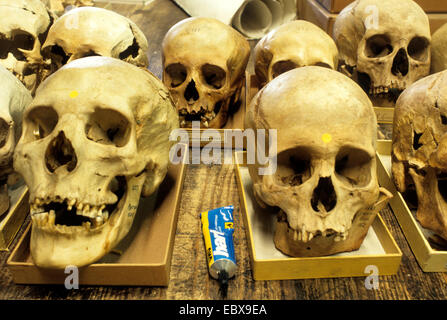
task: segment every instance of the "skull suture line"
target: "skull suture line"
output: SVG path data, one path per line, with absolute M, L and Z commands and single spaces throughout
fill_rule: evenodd
M 169 139 L 170 132 L 178 127 L 178 116 L 168 91 L 160 80 L 147 71 L 117 59 L 105 57 L 86 57 L 71 62 L 46 79 L 39 88 L 31 105 L 23 114 L 23 132 L 14 154 L 14 167 L 24 178 L 29 188 L 32 221 L 31 252 L 35 264 L 42 267 L 63 268 L 68 265 L 84 266 L 100 258 L 116 245 L 127 233 L 132 225 L 134 215 L 127 211 L 129 206 L 138 206 L 140 194 L 147 196 L 154 192 L 165 176 L 169 160 L 169 151 L 172 145 Z
M 48 30 L 52 24 L 53 18 L 43 3 L 39 0 L 0 0 L 0 63 L 15 75 L 26 87 L 33 95 L 43 76 L 44 62 L 41 55 L 41 46 L 45 40 Z
M 12 73 L 0 65 L 0 79 L 1 83 L 0 90 L 0 184 L 0 217 L 9 207 L 9 197 L 7 191 L 7 181 L 8 177 L 13 171 L 13 154 L 16 143 L 19 139 L 21 134 L 21 129 L 22 115 L 24 108 L 30 104 L 32 99 L 30 92 L 24 86 Z
M 392 168 L 393 178 L 399 191 L 403 193 L 407 191 L 415 190 L 417 195 L 417 210 L 416 217 L 422 226 L 433 231 L 447 241 L 447 114 L 447 71 L 442 71 L 418 81 L 404 91 L 396 103 L 393 130 L 392 161 Z
M 273 30 L 266 35 L 259 41 L 254 50 L 255 70 L 257 77 L 261 87 L 279 75 L 287 71 L 297 67 L 310 66 L 314 65 L 327 67 L 336 70 L 338 66 L 338 50 L 334 41 L 329 35 L 320 28 L 309 22 L 302 20 L 296 20 L 282 25 Z
M 102 56 L 116 58 L 146 69 L 148 65 L 148 56 L 147 58 L 148 45 L 146 37 L 136 24 L 129 19 L 112 11 L 100 8 L 90 7 L 81 7 L 72 9 L 56 20 L 49 30 L 47 39 L 42 47 L 42 54 L 46 60 L 51 59 L 51 72 L 54 72 L 66 64 L 76 59 L 88 56 Z
M 318 256 L 359 249 L 375 216 L 374 210 L 367 210 L 378 203 L 381 190 L 387 197 L 390 193 L 379 188 L 376 173 L 375 149 L 376 143 L 376 117 L 370 100 L 357 84 L 337 71 L 322 67 L 310 66 L 294 69 L 282 74 L 267 84 L 253 99 L 247 112 L 245 128 L 254 129 L 277 129 L 277 171 L 271 175 L 258 175 L 259 164 L 249 165 L 249 170 L 253 183 L 254 194 L 260 205 L 278 206 L 281 210 L 278 216 L 274 241 L 278 249 L 291 256 Z M 370 211 L 368 223 L 362 223 L 362 211 Z
M 337 17 L 334 27 L 334 38 L 339 50 L 341 71 L 356 80 L 370 97 L 375 105 L 382 106 L 394 106 L 395 102 L 402 91 L 414 82 L 423 77 L 428 75 L 430 70 L 430 45 L 431 37 L 428 17 L 422 9 L 412 0 L 357 0 L 345 8 Z
M 170 91 L 179 113 L 181 127 L 191 127 L 192 121 L 201 121 L 201 126 L 213 128 L 222 128 L 227 121 L 230 110 L 240 99 L 246 66 L 250 55 L 250 48 L 247 40 L 234 29 L 217 20 L 208 18 L 189 18 L 179 22 L 170 29 L 163 40 L 163 81 Z

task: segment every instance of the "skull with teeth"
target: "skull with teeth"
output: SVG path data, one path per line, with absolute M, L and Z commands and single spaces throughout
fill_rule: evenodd
M 379 202 L 380 191 L 376 175 L 375 149 L 376 143 L 376 117 L 371 103 L 367 96 L 357 84 L 337 71 L 321 67 L 309 66 L 295 69 L 282 74 L 267 84 L 253 99 L 247 112 L 245 128 L 254 129 L 277 129 L 277 168 L 275 173 L 268 175 L 259 175 L 260 164 L 248 165 L 253 184 L 254 195 L 261 206 L 269 205 L 280 207 L 274 240 L 276 247 L 285 254 L 293 256 L 320 256 L 359 249 L 377 211 L 370 209 Z M 389 195 L 384 189 L 384 194 Z
M 56 20 L 49 30 L 47 39 L 42 47 L 42 54 L 45 59 L 51 61 L 51 73 L 56 71 L 64 65 L 76 59 L 88 56 L 103 56 L 116 58 L 146 69 L 148 65 L 148 59 L 147 55 L 148 45 L 146 37 L 136 24 L 129 19 L 112 11 L 100 8 L 90 7 L 81 7 L 72 9 Z
M 393 130 L 392 159 L 392 168 L 393 178 L 399 191 L 411 195 L 415 190 L 417 197 L 417 208 L 416 217 L 422 226 L 433 231 L 442 238 L 447 240 L 447 98 L 447 71 L 442 71 L 418 81 L 404 91 L 396 103 Z
M 338 51 L 334 40 L 325 32 L 322 29 L 311 23 L 303 20 L 296 20 L 282 25 L 273 30 L 266 35 L 259 41 L 254 50 L 255 70 L 260 86 L 264 85 L 280 74 L 297 67 L 309 66 L 314 65 L 322 66 L 337 70 L 338 64 Z
M 48 31 L 54 18 L 43 3 L 39 0 L 0 0 L 0 63 L 15 75 L 26 87 L 33 95 L 43 76 L 44 62 L 41 55 L 41 46 L 45 40 Z
M 247 40 L 234 29 L 217 20 L 209 18 L 189 18 L 179 22 L 170 29 L 163 40 L 163 81 L 171 92 L 179 114 L 181 127 L 191 127 L 193 121 L 200 121 L 202 126 L 213 128 L 222 128 L 226 123 L 231 109 L 235 109 L 240 99 L 246 66 L 250 55 L 250 48 Z
M 375 105 L 382 106 L 393 106 L 401 92 L 408 86 L 419 79 L 428 75 L 430 70 L 430 45 L 431 39 L 429 21 L 424 11 L 412 0 L 357 0 L 345 8 L 337 17 L 334 27 L 334 38 L 339 50 L 341 71 L 356 80 L 370 97 Z
M 67 64 L 44 81 L 38 90 L 32 104 L 25 110 L 23 118 L 23 132 L 14 154 L 14 167 L 24 178 L 29 188 L 32 224 L 30 248 L 35 265 L 50 268 L 63 268 L 68 265 L 84 266 L 98 260 L 116 245 L 128 232 L 133 222 L 140 195 L 147 196 L 153 193 L 166 175 L 171 144 L 168 137 L 171 131 L 178 127 L 178 116 L 168 91 L 160 81 L 148 71 L 117 59 L 105 57 L 86 57 Z
M 0 217 L 9 207 L 9 197 L 7 191 L 7 181 L 8 177 L 13 171 L 13 166 L 12 162 L 14 149 L 16 144 L 20 137 L 21 131 L 22 113 L 25 107 L 31 103 L 32 98 L 30 93 L 18 79 L 9 71 L 0 65 L 0 77 L 2 85 L 0 87 L 0 183 Z

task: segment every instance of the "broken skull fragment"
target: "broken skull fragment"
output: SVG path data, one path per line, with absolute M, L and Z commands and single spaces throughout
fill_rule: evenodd
M 420 224 L 447 241 L 447 114 L 447 72 L 443 71 L 427 77 L 416 82 L 404 91 L 396 103 L 393 130 L 392 155 L 392 170 L 393 178 L 398 190 L 403 193 L 415 192 L 417 205 L 416 217 Z
M 42 46 L 42 54 L 45 60 L 50 62 L 48 74 L 54 73 L 64 65 L 79 58 L 90 56 L 102 56 L 116 58 L 143 68 L 148 68 L 148 55 L 147 57 L 148 45 L 147 40 L 144 34 L 136 24 L 129 19 L 119 14 L 109 10 L 93 7 L 80 7 L 69 11 L 55 21 L 49 30 L 47 38 L 45 42 Z

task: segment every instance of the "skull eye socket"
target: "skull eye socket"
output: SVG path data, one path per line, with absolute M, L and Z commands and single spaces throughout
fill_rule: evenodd
M 26 61 L 26 58 L 23 53 L 19 49 L 28 51 L 33 49 L 35 40 L 33 36 L 25 32 L 21 32 L 13 35 L 13 39 L 0 39 L 0 58 L 5 60 L 10 52 L 11 52 L 17 60 Z
M 183 83 L 186 79 L 187 75 L 186 67 L 179 63 L 173 63 L 175 64 L 171 64 L 165 68 L 165 73 L 168 77 L 167 82 L 171 87 L 177 87 Z
M 10 126 L 3 118 L 0 118 L 0 148 L 4 147 L 6 143 L 9 136 L 9 132 Z
M 306 181 L 311 177 L 311 162 L 310 153 L 307 148 L 297 148 L 299 149 L 287 150 L 282 152 L 278 154 L 277 161 L 277 170 L 275 174 L 276 179 L 278 183 L 284 185 L 297 186 L 302 184 Z
M 226 77 L 226 73 L 223 69 L 218 66 L 209 64 L 204 64 L 201 69 L 204 82 L 215 89 L 219 89 L 223 87 L 225 83 Z
M 272 67 L 272 77 L 275 78 L 281 74 L 296 68 L 298 67 L 298 65 L 292 61 L 288 60 L 284 60 L 286 61 L 279 61 L 275 63 Z
M 27 33 L 19 33 L 15 35 L 13 40 L 17 47 L 18 48 L 26 50 L 32 50 L 34 46 L 34 40 L 35 40 L 33 36 Z
M 102 144 L 109 145 L 113 145 L 117 147 L 122 147 L 126 145 L 130 138 L 130 130 L 131 128 L 130 123 L 124 115 L 112 109 L 96 108 L 93 114 L 91 114 L 85 128 L 86 137 L 90 140 Z
M 52 64 L 59 68 L 66 64 L 69 60 L 70 56 L 66 54 L 63 48 L 58 45 L 54 45 L 49 47 L 48 47 L 43 50 L 42 55 L 46 58 L 51 58 L 51 60 Z
M 385 57 L 392 53 L 393 51 L 393 47 L 391 44 L 391 40 L 385 35 L 376 35 L 371 37 L 366 41 L 365 54 L 368 58 L 378 58 Z
M 37 140 L 44 138 L 49 135 L 53 131 L 56 126 L 58 122 L 58 115 L 56 111 L 52 107 L 46 106 L 39 106 L 34 108 L 28 113 L 27 118 L 27 123 L 29 127 L 27 131 L 27 135 L 32 137 Z
M 341 149 L 337 155 L 335 165 L 335 170 L 337 177 L 350 184 L 353 186 L 360 187 L 366 186 L 371 180 L 371 174 L 372 158 L 366 151 L 350 147 L 346 147 Z
M 410 42 L 407 49 L 409 56 L 414 59 L 420 61 L 426 61 L 428 58 L 428 51 L 429 42 L 426 38 L 420 37 L 414 37 Z

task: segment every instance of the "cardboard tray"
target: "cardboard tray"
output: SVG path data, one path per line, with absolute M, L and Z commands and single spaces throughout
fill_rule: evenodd
M 185 164 L 170 165 L 166 177 L 155 194 L 147 198 L 141 198 L 136 216 L 129 234 L 119 243 L 117 247 L 99 261 L 86 267 L 79 268 L 79 285 L 111 285 L 142 286 L 167 286 L 169 282 L 171 260 L 177 223 L 178 213 L 185 170 Z M 14 282 L 18 284 L 63 284 L 67 275 L 61 270 L 41 269 L 34 265 L 29 249 L 31 228 L 30 224 L 13 251 L 7 261 L 7 266 L 12 274 Z
M 337 13 L 332 13 L 328 11 L 325 7 L 315 0 L 303 0 L 300 10 L 299 15 L 300 19 L 306 20 L 315 24 L 332 36 L 335 20 L 337 16 Z M 429 20 L 431 32 L 432 34 L 447 22 L 447 10 L 445 10 L 444 13 L 427 13 Z M 438 0 L 432 0 L 439 4 L 441 2 Z M 447 6 L 447 3 L 443 6 Z
M 428 240 L 430 232 L 421 226 L 415 218 L 415 214 L 408 207 L 404 198 L 401 193 L 397 191 L 391 176 L 391 151 L 392 143 L 389 139 L 385 141 L 379 141 L 378 146 L 379 161 L 378 162 L 378 177 L 380 184 L 390 191 L 394 196 L 389 203 L 414 254 L 421 268 L 425 272 L 447 272 L 447 251 L 443 251 L 435 250 L 430 244 Z
M 189 136 L 189 146 L 196 147 L 202 147 L 210 143 L 219 145 L 222 149 L 225 148 L 226 132 L 230 132 L 234 130 L 238 130 L 242 133 L 244 129 L 244 125 L 246 108 L 246 98 L 247 92 L 246 81 L 244 78 L 243 82 L 243 86 L 241 90 L 241 95 L 240 104 L 237 109 L 234 113 L 229 115 L 227 122 L 224 127 L 219 129 L 209 128 L 215 130 L 219 133 L 219 137 L 213 137 L 204 135 L 208 128 L 193 129 L 189 128 L 179 128 L 187 131 Z M 244 150 L 246 146 L 246 142 L 244 138 L 243 145 Z M 234 148 L 234 143 L 232 143 L 232 148 Z M 246 74 L 245 78 L 249 77 Z M 230 143 L 231 141 L 227 142 Z
M 374 107 L 375 112 L 377 117 L 377 124 L 393 124 L 394 108 L 390 107 Z M 252 99 L 261 88 L 258 80 L 256 75 L 252 75 L 249 77 L 247 77 L 246 87 L 248 88 L 246 96 L 247 98 L 247 108 L 250 103 Z
M 432 13 L 447 12 L 447 2 L 440 0 L 415 0 L 415 2 L 419 4 L 424 11 L 428 13 Z M 320 4 L 322 4 L 329 12 L 334 13 L 339 13 L 341 10 L 354 1 L 355 0 L 318 0 Z
M 29 211 L 28 194 L 28 189 L 22 179 L 19 182 L 12 186 L 8 187 L 8 192 L 10 199 L 10 206 L 9 210 L 5 214 L 0 217 L 0 251 L 9 251 L 9 247 L 22 225 Z
M 379 276 L 396 274 L 401 262 L 402 254 L 400 250 L 381 217 L 377 215 L 361 247 L 356 251 L 337 254 L 331 256 L 319 257 L 291 258 L 285 255 L 275 248 L 273 240 L 276 215 L 272 209 L 264 209 L 258 206 L 252 193 L 250 177 L 247 166 L 243 164 L 244 152 L 235 152 L 235 167 L 243 217 L 245 221 L 246 233 L 249 246 L 253 277 L 256 280 L 271 280 L 294 279 L 321 278 L 348 277 L 366 276 L 370 274 L 367 267 L 372 265 L 378 268 Z

